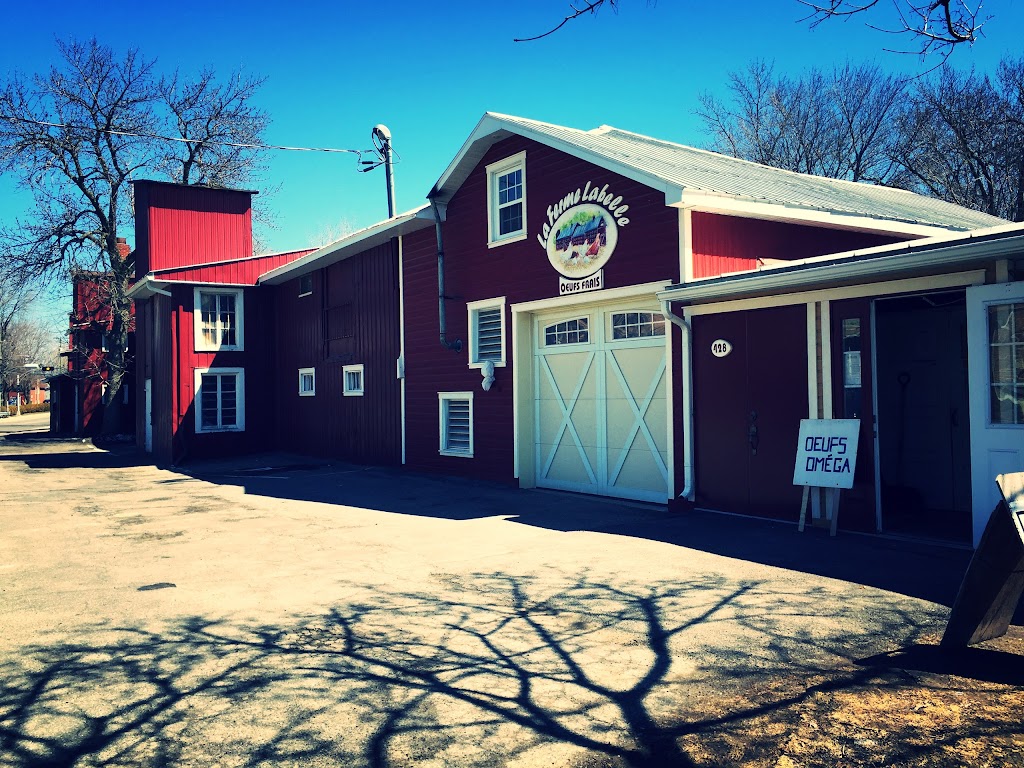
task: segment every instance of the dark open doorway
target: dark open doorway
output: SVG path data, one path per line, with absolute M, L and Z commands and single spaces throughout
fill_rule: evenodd
M 881 529 L 886 532 L 967 543 L 971 540 L 970 437 L 968 411 L 967 349 L 965 292 L 961 290 L 876 300 L 875 306 L 878 436 L 881 495 Z

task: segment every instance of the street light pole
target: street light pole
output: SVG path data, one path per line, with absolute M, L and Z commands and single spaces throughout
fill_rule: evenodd
M 373 129 L 372 134 L 374 139 L 380 143 L 379 149 L 386 171 L 387 198 L 388 208 L 388 217 L 393 218 L 395 214 L 395 204 L 394 179 L 391 140 L 391 134 L 388 128 L 382 124 L 378 124 Z

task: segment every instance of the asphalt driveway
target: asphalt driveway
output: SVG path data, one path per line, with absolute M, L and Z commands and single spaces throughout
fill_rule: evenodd
M 338 766 L 959 765 L 1024 763 L 1019 707 L 1024 688 L 1022 632 L 952 659 L 934 648 L 970 553 L 869 537 L 798 534 L 791 526 L 645 507 L 279 455 L 194 465 L 181 472 L 155 469 L 125 445 L 109 450 L 44 435 L 42 417 L 0 420 L 0 520 L 0 766 Z

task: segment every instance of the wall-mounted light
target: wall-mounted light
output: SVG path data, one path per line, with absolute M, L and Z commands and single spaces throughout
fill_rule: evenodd
M 482 389 L 485 391 L 489 391 L 495 380 L 495 367 L 493 361 L 486 361 L 482 363 L 480 370 L 483 378 L 482 385 Z

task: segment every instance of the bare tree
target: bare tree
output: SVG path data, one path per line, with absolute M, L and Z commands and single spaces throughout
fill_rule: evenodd
M 894 158 L 903 169 L 906 185 L 919 191 L 961 205 L 1015 221 L 1024 221 L 1024 59 L 1002 61 L 995 79 L 970 71 L 965 73 L 944 66 L 936 77 L 918 83 L 900 117 L 901 142 L 895 147 Z
M 47 73 L 28 76 L 16 72 L 0 88 L 0 171 L 12 173 L 33 197 L 34 209 L 1 234 L 10 245 L 12 261 L 35 274 L 91 271 L 103 275 L 110 310 L 103 428 L 106 433 L 120 431 L 120 398 L 116 397 L 128 366 L 127 339 L 131 322 L 131 302 L 126 293 L 134 276 L 134 263 L 118 248 L 118 239 L 131 224 L 133 215 L 130 182 L 144 173 L 187 183 L 238 184 L 255 168 L 259 148 L 215 146 L 228 140 L 255 145 L 268 117 L 248 104 L 260 81 L 232 75 L 223 87 L 207 70 L 193 83 L 177 76 L 158 81 L 154 63 L 132 48 L 119 59 L 110 48 L 94 40 L 58 42 L 60 62 Z M 178 142 L 162 138 L 169 130 L 177 134 Z
M 827 74 L 819 70 L 811 70 L 796 79 L 775 75 L 772 64 L 755 60 L 745 71 L 729 73 L 728 90 L 732 97 L 724 102 L 708 93 L 701 95 L 698 112 L 712 138 L 711 148 L 722 153 L 776 167 L 833 178 L 884 183 L 891 181 L 896 172 L 887 150 L 894 139 L 892 116 L 906 87 L 902 82 L 871 65 L 846 65 Z
M 266 78 L 245 77 L 239 72 L 232 73 L 224 83 L 217 83 L 214 71 L 208 68 L 202 70 L 194 81 L 182 79 L 178 71 L 158 82 L 159 98 L 166 110 L 171 131 L 184 140 L 180 145 L 164 143 L 156 164 L 170 178 L 179 183 L 231 187 L 246 183 L 260 167 L 262 136 L 270 123 L 269 115 L 252 104 L 251 100 Z
M 797 0 L 811 11 L 806 18 L 813 29 L 827 20 L 863 16 L 872 20 L 868 26 L 879 31 L 890 33 L 908 41 L 911 47 L 897 51 L 922 54 L 937 53 L 947 57 L 957 45 L 975 42 L 981 34 L 982 28 L 991 17 L 981 15 L 982 0 L 972 7 L 964 0 L 893 0 L 884 4 L 877 0 Z
M 23 325 L 22 318 L 37 296 L 37 290 L 33 281 L 25 279 L 24 275 L 8 267 L 0 272 L 0 387 L 4 400 L 1 406 L 6 407 L 6 395 L 17 371 L 25 362 L 25 356 L 19 328 Z M 10 263 L 5 258 L 3 263 Z
M 863 16 L 871 21 L 866 26 L 908 41 L 909 47 L 894 52 L 926 54 L 937 53 L 947 58 L 956 47 L 965 43 L 972 44 L 982 35 L 982 28 L 992 17 L 981 14 L 982 0 L 972 7 L 967 0 L 891 0 L 883 4 L 878 0 L 795 0 L 810 11 L 804 19 L 812 29 L 828 20 Z M 513 42 L 527 42 L 537 40 L 553 34 L 569 23 L 587 14 L 594 15 L 605 5 L 617 11 L 621 0 L 574 0 L 568 3 L 571 12 L 554 26 L 539 34 L 523 38 L 514 38 Z M 647 5 L 654 5 L 653 0 L 648 0 Z

